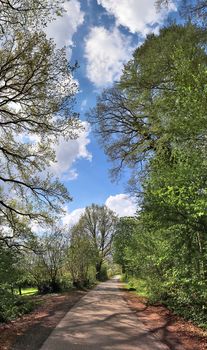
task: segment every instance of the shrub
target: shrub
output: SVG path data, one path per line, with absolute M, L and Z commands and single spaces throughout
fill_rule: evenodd
M 26 299 L 26 298 L 15 295 L 14 295 L 6 289 L 1 288 L 0 291 L 0 322 L 7 322 L 16 318 L 17 317 L 30 312 L 35 308 L 36 304 L 34 301 Z

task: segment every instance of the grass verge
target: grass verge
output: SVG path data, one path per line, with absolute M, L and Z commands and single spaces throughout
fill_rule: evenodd
M 22 296 L 33 295 L 37 293 L 38 291 L 39 290 L 35 287 L 30 287 L 32 288 L 22 288 L 21 290 Z M 14 291 L 17 296 L 19 294 L 19 290 L 18 289 L 14 289 L 16 290 Z

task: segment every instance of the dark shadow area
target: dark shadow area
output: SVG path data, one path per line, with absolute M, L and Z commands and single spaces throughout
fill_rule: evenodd
M 77 295 L 73 296 L 72 300 L 64 300 L 63 302 L 59 302 L 54 305 L 51 310 L 50 309 L 44 317 L 44 310 L 43 312 L 43 316 L 36 319 L 32 325 L 22 334 L 17 337 L 15 342 L 12 347 L 12 350 L 39 350 L 42 345 L 51 333 L 56 326 L 65 315 L 85 294 L 84 292 L 77 291 Z M 41 309 L 40 312 L 41 314 Z
M 120 322 L 118 326 L 115 322 L 113 325 L 113 319 L 119 316 L 122 317 L 126 317 L 127 314 L 117 313 L 118 314 L 109 316 L 102 320 L 98 322 L 88 322 L 83 325 L 89 329 L 93 328 L 93 338 L 86 339 L 85 343 L 81 342 L 78 344 L 77 340 L 73 340 L 73 331 L 70 326 L 70 337 L 67 339 L 68 327 L 64 327 L 60 329 L 60 333 L 53 336 L 53 340 L 54 344 L 59 344 L 60 349 L 70 349 L 76 350 L 85 349 L 90 350 L 94 349 L 99 350 L 109 349 L 109 342 L 106 340 L 110 338 L 110 348 L 118 350 L 121 345 L 122 350 L 124 345 L 126 350 L 130 348 L 141 350 L 176 350 L 172 347 L 165 347 L 169 345 L 166 344 L 162 346 L 161 341 L 150 332 L 141 330 L 134 332 L 134 328 L 131 333 L 129 328 L 125 328 L 125 325 Z M 110 322 L 110 328 L 107 336 L 107 328 L 103 324 L 107 322 Z M 98 323 L 103 323 L 102 327 L 100 328 Z M 65 334 L 65 337 L 61 337 L 60 334 Z M 77 324 L 73 326 L 77 329 Z

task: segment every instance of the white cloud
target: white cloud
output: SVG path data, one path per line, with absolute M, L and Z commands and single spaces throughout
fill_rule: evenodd
M 109 196 L 105 202 L 105 205 L 116 213 L 119 217 L 128 216 L 133 216 L 135 215 L 137 210 L 137 206 L 134 199 L 128 195 L 126 194 L 118 194 L 113 196 Z M 62 220 L 64 225 L 74 226 L 79 220 L 82 214 L 84 214 L 85 208 L 80 208 L 76 209 L 71 212 L 68 211 L 67 207 L 65 207 L 65 211 L 66 213 Z
M 73 180 L 77 179 L 78 175 L 78 173 L 76 169 L 74 168 L 68 170 L 68 174 L 65 176 L 66 180 Z
M 86 73 L 88 78 L 92 82 L 98 87 L 106 86 L 114 81 L 119 79 L 123 67 L 123 63 L 127 62 L 131 56 L 133 49 L 130 38 L 124 35 L 116 28 L 108 30 L 103 27 L 92 27 L 90 32 L 85 42 L 85 57 L 87 62 L 86 67 Z
M 76 209 L 71 212 L 68 212 L 67 208 L 65 208 L 66 213 L 65 216 L 64 215 L 62 222 L 63 220 L 63 225 L 67 225 L 71 227 L 76 224 L 79 220 L 82 214 L 84 213 L 85 209 L 86 208 L 80 208 Z
M 116 194 L 118 195 L 110 196 L 108 197 L 105 203 L 107 207 L 108 207 L 115 212 L 118 216 L 122 217 L 123 216 L 134 216 L 136 212 L 137 208 L 137 206 L 133 198 L 126 194 Z
M 64 3 L 64 7 L 65 11 L 63 15 L 50 23 L 48 25 L 46 29 L 47 36 L 54 39 L 56 44 L 58 48 L 62 48 L 64 46 L 70 47 L 73 46 L 73 36 L 76 32 L 78 28 L 84 21 L 84 12 L 81 11 L 80 4 L 78 0 L 71 0 Z M 69 48 L 68 53 L 70 56 L 71 51 Z
M 92 154 L 88 151 L 87 146 L 90 142 L 89 136 L 90 130 L 90 125 L 86 122 L 82 122 L 83 127 L 84 125 L 84 130 L 80 131 L 78 139 L 72 140 L 66 140 L 62 137 L 60 138 L 59 143 L 55 145 L 56 159 L 56 163 L 53 163 L 51 167 L 51 171 L 57 176 L 63 179 L 68 180 L 72 180 L 77 178 L 78 174 L 76 170 L 73 166 L 75 161 L 81 158 L 90 161 L 92 160 Z
M 83 128 L 78 132 L 78 137 L 75 139 L 70 139 L 68 140 L 63 137 L 59 137 L 58 143 L 54 144 L 53 148 L 55 152 L 56 158 L 56 162 L 51 162 L 49 167 L 46 168 L 46 172 L 48 171 L 52 174 L 58 177 L 62 180 L 73 180 L 77 178 L 78 174 L 74 164 L 78 159 L 84 159 L 92 162 L 92 155 L 87 148 L 87 147 L 90 142 L 89 136 L 91 128 L 89 123 L 85 121 L 81 122 Z M 15 140 L 33 145 L 35 150 L 41 142 L 41 136 L 34 134 L 20 134 Z M 45 176 L 45 171 L 42 171 L 41 174 Z
M 115 17 L 117 25 L 121 25 L 129 29 L 130 33 L 137 33 L 135 32 L 141 33 L 144 37 L 147 33 L 152 32 L 152 26 L 156 26 L 153 31 L 157 31 L 157 28 L 162 21 L 165 17 L 168 11 L 172 10 L 176 10 L 175 5 L 171 4 L 169 10 L 165 10 L 158 12 L 155 7 L 155 0 L 121 0 L 117 1 L 111 0 L 97 0 L 98 4 L 105 8 L 107 12 Z

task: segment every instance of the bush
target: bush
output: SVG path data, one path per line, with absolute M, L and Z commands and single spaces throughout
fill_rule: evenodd
M 67 279 L 63 278 L 60 282 L 60 289 L 62 292 L 71 290 L 73 287 L 72 279 Z
M 151 304 L 158 302 L 162 303 L 178 315 L 183 317 L 187 320 L 191 321 L 203 328 L 207 328 L 207 298 L 206 285 L 204 282 L 202 283 L 192 279 L 181 279 L 174 281 L 161 283 L 158 278 L 147 277 L 146 280 L 127 275 L 122 275 L 122 281 L 127 283 L 128 290 L 136 290 L 137 294 L 148 298 L 148 302 Z
M 171 309 L 177 314 L 182 316 L 186 319 L 190 320 L 206 329 L 207 325 L 207 298 L 206 283 L 197 280 L 192 278 L 192 279 L 183 278 L 176 281 L 176 285 L 173 286 L 172 282 L 169 286 L 169 290 L 168 297 L 165 303 Z
M 38 284 L 38 290 L 39 294 L 40 294 L 57 293 L 61 291 L 61 282 L 59 281 L 42 281 L 42 282 Z
M 15 295 L 14 295 L 6 289 L 0 289 L 0 322 L 7 322 L 16 318 L 26 313 L 28 313 L 32 311 L 35 307 L 36 303 L 33 301 L 26 299 L 26 298 Z
M 87 276 L 88 278 L 89 283 L 89 287 L 95 284 L 96 282 L 96 269 L 95 267 L 91 265 L 88 270 Z
M 142 280 L 144 279 L 139 279 L 134 277 L 123 275 L 122 280 L 127 283 L 128 290 L 135 290 L 140 296 L 149 297 L 150 297 L 149 290 L 148 290 L 146 281 Z
M 0 289 L 0 322 L 5 322 L 10 320 L 14 318 L 17 314 L 18 307 L 15 304 L 17 300 L 17 296 L 12 295 L 11 293 L 6 290 L 2 289 Z

